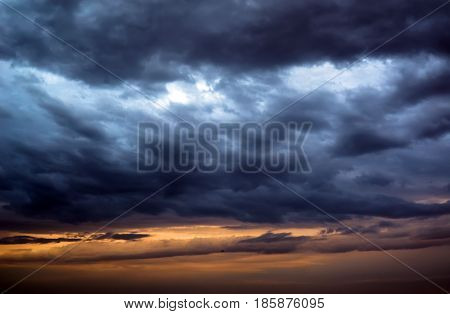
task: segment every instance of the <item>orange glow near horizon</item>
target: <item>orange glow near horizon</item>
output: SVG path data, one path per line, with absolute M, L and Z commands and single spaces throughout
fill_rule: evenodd
M 339 292 L 340 283 L 348 283 L 347 291 L 383 292 L 397 285 L 421 280 L 413 273 L 382 252 L 376 251 L 362 239 L 352 234 L 322 227 L 297 227 L 291 224 L 265 225 L 197 224 L 180 225 L 108 230 L 111 235 L 141 235 L 141 237 L 130 241 L 111 237 L 98 239 L 91 237 L 85 242 L 68 242 L 37 244 L 16 244 L 0 245 L 0 270 L 4 275 L 2 281 L 4 286 L 10 284 L 53 258 L 71 249 L 71 252 L 25 282 L 19 291 L 38 290 L 64 292 L 157 292 L 161 293 L 218 292 L 288 292 L 292 293 Z M 427 247 L 425 240 L 423 248 L 417 247 L 417 241 L 401 235 L 401 231 L 423 228 L 424 225 L 445 226 L 448 220 L 410 222 L 403 227 L 391 228 L 387 225 L 378 231 L 376 242 L 414 266 L 439 278 L 447 276 L 447 267 L 450 256 L 449 245 Z M 29 233 L 20 235 L 44 239 L 73 238 L 80 237 L 81 233 L 71 232 L 55 233 Z M 375 222 L 359 220 L 359 226 L 369 227 Z M 433 260 L 424 256 L 433 256 Z M 391 282 L 387 287 L 384 282 Z

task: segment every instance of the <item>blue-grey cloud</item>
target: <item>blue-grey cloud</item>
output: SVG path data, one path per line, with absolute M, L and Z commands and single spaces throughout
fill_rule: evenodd
M 202 121 L 264 121 L 309 90 L 342 69 L 364 51 L 377 45 L 438 5 L 439 1 L 418 1 L 382 2 L 370 5 L 349 1 L 257 2 L 236 1 L 215 3 L 200 1 L 178 3 L 154 1 L 133 3 L 118 1 L 113 4 L 80 1 L 19 3 L 13 5 L 111 70 L 140 87 L 177 114 L 195 123 Z M 0 124 L 0 202 L 4 209 L 28 217 L 75 223 L 104 220 L 114 217 L 176 177 L 176 173 L 136 174 L 136 124 L 145 121 L 174 120 L 172 116 L 124 86 L 103 70 L 3 7 L 1 11 L 0 73 Z M 378 216 L 395 218 L 436 216 L 450 213 L 448 184 L 449 126 L 449 67 L 448 8 L 444 8 L 384 47 L 347 76 L 342 76 L 276 117 L 276 121 L 313 121 L 313 130 L 305 145 L 313 170 L 311 174 L 281 173 L 277 178 L 337 217 Z M 219 172 L 209 174 L 191 173 L 135 210 L 152 215 L 173 212 L 182 217 L 227 217 L 247 222 L 324 221 L 324 216 L 298 197 L 263 175 L 239 172 L 226 174 Z M 170 100 L 170 84 L 180 84 L 194 100 L 183 104 L 179 98 Z M 207 93 L 194 87 L 203 81 L 207 83 Z M 24 231 L 32 226 L 22 224 Z

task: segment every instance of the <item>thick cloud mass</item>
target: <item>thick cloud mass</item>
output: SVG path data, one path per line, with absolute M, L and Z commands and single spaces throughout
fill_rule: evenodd
M 130 81 L 167 109 L 195 124 L 203 121 L 222 122 L 265 121 L 288 104 L 335 75 L 364 53 L 376 47 L 437 7 L 441 1 L 381 1 L 370 3 L 358 1 L 176 1 L 115 1 L 11 2 L 21 12 L 122 78 Z M 72 223 L 103 220 L 114 217 L 177 177 L 177 173 L 136 173 L 136 126 L 140 121 L 174 121 L 174 116 L 156 106 L 106 71 L 47 34 L 7 7 L 0 6 L 0 25 L 0 207 L 28 217 L 47 218 Z M 427 18 L 393 40 L 325 86 L 277 116 L 276 121 L 313 121 L 313 128 L 305 143 L 305 150 L 311 163 L 312 173 L 280 173 L 276 178 L 337 217 L 376 216 L 396 218 L 437 216 L 450 213 L 449 190 L 450 72 L 449 5 Z M 225 173 L 220 172 L 208 174 L 194 172 L 181 179 L 135 210 L 148 214 L 172 212 L 185 217 L 231 217 L 242 221 L 263 222 L 306 221 L 322 222 L 326 218 L 306 202 L 263 174 Z M 271 241 L 274 235 L 266 234 L 257 241 Z
M 95 1 L 66 1 L 62 2 L 46 1 L 17 3 L 17 8 L 37 22 L 91 57 L 115 73 L 126 79 L 139 79 L 164 82 L 189 75 L 181 65 L 200 67 L 204 64 L 211 64 L 232 72 L 258 70 L 301 63 L 314 63 L 319 61 L 350 62 L 363 53 L 376 47 L 440 5 L 443 1 L 422 1 L 418 0 L 382 1 L 371 3 L 350 0 L 304 1 L 285 1 L 281 4 L 277 1 L 226 1 L 214 2 L 202 0 L 189 1 Z M 5 9 L 2 13 L 3 22 L 0 31 L 3 39 L 0 48 L 0 56 L 13 59 L 49 69 L 93 83 L 118 83 L 108 73 L 75 53 L 14 14 Z M 446 29 L 450 28 L 447 7 L 378 51 L 376 55 L 408 55 L 423 52 L 447 55 L 450 51 L 450 38 Z

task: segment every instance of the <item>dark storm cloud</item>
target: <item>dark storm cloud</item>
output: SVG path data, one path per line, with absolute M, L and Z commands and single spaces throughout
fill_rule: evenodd
M 307 237 L 294 237 L 289 233 L 276 233 L 268 232 L 260 236 L 253 238 L 242 240 L 238 243 L 268 243 L 284 241 L 299 240 L 306 238 Z
M 376 132 L 368 130 L 356 130 L 350 133 L 342 135 L 337 141 L 335 149 L 335 153 L 339 156 L 354 156 L 386 150 L 388 149 L 405 147 L 408 143 L 401 140 L 398 140 L 388 135 L 377 134 Z
M 355 178 L 355 181 L 360 184 L 374 185 L 379 186 L 387 186 L 391 184 L 394 180 L 391 178 L 387 176 L 380 174 L 374 173 L 372 174 L 364 174 Z
M 419 233 L 419 234 L 415 237 L 421 240 L 434 240 L 449 239 L 450 237 L 450 230 L 447 226 L 447 228 L 436 228 L 423 231 Z
M 351 0 L 337 1 L 286 1 L 281 4 L 277 1 L 226 1 L 216 2 L 197 0 L 193 1 L 118 1 L 112 2 L 68 1 L 60 2 L 48 1 L 13 3 L 15 7 L 112 71 L 125 79 L 143 79 L 151 81 L 168 81 L 189 75 L 179 65 L 197 67 L 208 64 L 236 72 L 266 69 L 293 64 L 323 61 L 346 62 L 377 46 L 438 6 L 444 1 L 379 1 L 375 3 L 363 3 Z M 0 56 L 6 59 L 12 59 L 42 67 L 93 83 L 118 83 L 114 78 L 27 22 L 21 17 L 3 6 L 1 16 L 4 22 L 0 28 L 2 39 L 0 46 Z M 447 6 L 378 51 L 377 56 L 402 55 L 423 52 L 446 55 L 450 52 L 450 38 L 446 29 L 450 28 Z
M 81 237 L 66 237 L 50 238 L 38 237 L 22 235 L 15 235 L 17 236 L 12 236 L 0 238 L 0 245 L 25 244 L 46 244 L 50 243 L 73 242 L 78 242 L 84 239 Z M 131 233 L 113 233 L 113 232 L 101 234 L 93 237 L 88 241 L 108 240 L 119 241 L 136 241 L 150 236 L 149 234 Z
M 102 142 L 106 141 L 107 136 L 100 130 L 92 125 L 91 123 L 87 123 L 84 121 L 84 117 L 78 117 L 68 110 L 64 108 L 62 104 L 47 102 L 49 103 L 41 103 L 40 106 L 46 110 L 51 116 L 53 121 L 54 121 L 60 126 L 67 129 L 75 136 L 80 136 L 92 141 L 98 142 Z
M 431 117 L 428 122 L 427 120 L 424 124 L 420 129 L 419 134 L 418 134 L 420 138 L 437 138 L 446 134 L 450 132 L 450 109 L 446 112 L 440 112 L 433 117 Z
M 72 242 L 77 242 L 82 240 L 78 238 L 44 238 L 28 236 L 10 236 L 12 237 L 8 237 L 0 238 L 0 245 L 26 244 L 46 244 L 51 243 Z
M 396 223 L 389 221 L 381 221 L 375 224 L 371 224 L 366 226 L 351 225 L 351 229 L 343 226 L 339 226 L 334 228 L 327 228 L 322 230 L 320 233 L 326 235 L 335 233 L 342 234 L 352 234 L 356 232 L 363 234 L 378 234 L 382 231 L 388 228 L 392 230 L 400 226 Z
M 1 184 L 0 194 L 5 208 L 27 216 L 54 219 L 71 223 L 102 220 L 114 217 L 177 177 L 177 173 L 136 173 L 135 126 L 144 117 L 138 112 L 127 113 L 127 121 L 120 117 L 126 113 L 111 105 L 106 116 L 101 108 L 88 110 L 68 103 L 62 103 L 42 92 L 25 86 L 21 93 L 28 110 L 22 110 L 24 104 L 13 98 L 1 100 L 10 117 L 4 119 L 4 129 L 0 141 L 3 147 L 0 172 Z M 331 134 L 332 149 L 340 148 L 339 159 L 328 153 L 329 144 L 317 146 L 313 138 L 306 143 L 315 146 L 310 150 L 313 173 L 308 175 L 283 173 L 276 177 L 324 209 L 340 218 L 350 215 L 371 215 L 394 218 L 440 215 L 450 212 L 450 203 L 434 204 L 418 204 L 398 197 L 385 195 L 380 190 L 378 196 L 371 191 L 371 187 L 390 188 L 395 184 L 364 168 L 372 165 L 370 158 L 374 158 L 374 169 L 380 169 L 379 158 L 386 158 L 386 154 L 400 160 L 411 159 L 400 165 L 393 164 L 396 173 L 410 179 L 417 175 L 418 164 L 425 175 L 444 176 L 449 170 L 445 157 L 446 144 L 434 143 L 432 149 L 442 150 L 429 156 L 438 159 L 430 163 L 422 164 L 420 151 L 415 150 L 412 143 L 421 137 L 408 131 L 407 135 L 390 136 L 389 131 L 399 127 L 386 124 L 381 127 L 387 135 L 379 135 L 376 126 L 366 130 L 357 125 L 348 125 L 348 113 L 335 109 L 330 125 L 317 131 L 317 136 Z M 224 174 L 220 172 L 207 174 L 194 172 L 181 179 L 135 210 L 143 213 L 156 214 L 172 211 L 183 217 L 227 217 L 249 222 L 283 222 L 291 213 L 296 216 L 289 219 L 321 221 L 326 218 L 300 198 L 263 175 L 238 172 Z M 362 173 L 348 183 L 364 183 L 367 189 L 360 184 L 357 190 L 336 180 L 339 175 L 355 167 L 363 168 Z M 316 107 L 306 109 L 318 115 L 337 106 L 324 102 L 318 102 Z M 423 109 L 431 121 L 441 112 L 437 106 L 435 111 Z M 407 130 L 414 125 L 407 121 L 403 129 Z M 399 150 L 404 149 L 407 155 L 401 156 Z M 347 129 L 339 131 L 341 125 L 347 125 Z M 329 96 L 312 98 L 327 100 Z M 382 118 L 372 124 L 384 123 Z M 364 115 L 354 110 L 365 121 Z M 145 119 L 153 120 L 149 114 Z
M 285 85 L 283 66 L 315 65 L 328 59 L 337 67 L 355 59 L 361 52 L 377 45 L 438 5 L 439 1 L 384 1 L 371 4 L 349 1 L 259 2 L 255 3 L 195 1 L 173 3 L 169 1 L 96 3 L 69 1 L 61 2 L 39 1 L 15 6 L 121 76 L 144 86 L 149 82 L 171 82 L 178 79 L 193 83 L 192 74 L 194 70 L 213 81 L 219 78 L 215 91 L 224 95 L 224 104 L 187 105 L 173 104 L 169 108 L 191 121 L 222 120 L 213 113 L 218 110 L 237 117 L 239 121 L 263 120 L 300 95 L 299 91 Z M 28 217 L 53 219 L 70 223 L 106 220 L 114 217 L 177 177 L 176 173 L 136 173 L 136 124 L 167 117 L 150 106 L 134 110 L 133 98 L 115 85 L 106 92 L 120 94 L 114 102 L 94 86 L 99 83 L 117 82 L 102 70 L 2 7 L 0 56 L 15 63 L 2 64 L 0 107 L 1 132 L 0 137 L 0 198 L 3 208 Z M 449 103 L 448 73 L 449 19 L 445 17 L 449 8 L 444 8 L 381 49 L 376 55 L 379 59 L 387 58 L 389 76 L 380 88 L 360 87 L 344 91 L 320 90 L 278 117 L 280 121 L 312 121 L 314 126 L 306 145 L 313 169 L 312 174 L 286 173 L 277 175 L 278 179 L 338 218 L 351 216 L 424 217 L 449 213 L 448 191 L 428 186 L 428 181 L 440 187 L 447 185 L 450 168 L 448 161 Z M 228 174 L 219 172 L 209 174 L 191 173 L 135 209 L 146 214 L 172 212 L 182 217 L 225 217 L 253 223 L 282 222 L 287 220 L 323 222 L 325 217 L 300 198 L 261 174 L 249 174 L 238 171 Z M 44 82 L 35 74 L 25 73 L 19 65 L 33 66 L 36 71 L 45 70 L 82 80 L 88 85 L 72 81 L 70 87 Z M 51 92 L 70 95 L 75 85 L 89 96 L 68 96 L 64 102 Z M 166 92 L 163 83 L 151 88 L 156 95 Z M 436 196 L 445 200 L 433 205 L 427 196 Z M 14 221 L 18 228 L 33 228 L 30 224 Z M 125 109 L 119 105 L 120 101 L 129 102 Z M 270 241 L 270 234 L 259 240 Z M 263 103 L 263 110 L 254 105 Z M 91 99 L 95 92 L 102 95 Z
M 287 253 L 294 252 L 300 244 L 301 244 L 312 239 L 311 237 L 305 236 L 294 236 L 290 233 L 278 233 L 268 232 L 257 237 L 252 238 L 244 239 L 240 241 L 235 245 L 233 247 L 227 248 L 226 252 L 254 252 L 264 254 L 274 254 Z
M 95 240 L 117 240 L 130 241 L 134 241 L 145 238 L 150 236 L 149 234 L 129 233 L 106 233 L 94 237 Z
M 421 75 L 412 68 L 409 67 L 404 69 L 400 81 L 398 82 L 401 87 L 395 93 L 396 98 L 403 101 L 401 103 L 408 105 L 414 104 L 421 100 L 429 98 L 436 98 L 449 95 L 450 91 L 447 83 L 450 79 L 449 59 L 447 59 L 439 68 L 434 70 L 430 75 Z M 448 54 L 446 54 L 447 58 Z

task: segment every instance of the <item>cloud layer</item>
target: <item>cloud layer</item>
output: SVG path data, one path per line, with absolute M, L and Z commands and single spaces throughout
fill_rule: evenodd
M 19 1 L 13 6 L 122 78 L 128 80 L 166 108 L 193 123 L 204 121 L 265 121 L 291 102 L 336 74 L 361 55 L 377 46 L 438 6 L 440 1 L 385 1 L 364 5 L 355 1 L 287 1 L 281 5 L 276 1 L 182 2 L 175 5 L 169 1 L 96 3 L 77 1 L 24 3 Z M 0 59 L 0 119 L 2 130 L 0 137 L 0 202 L 4 209 L 28 217 L 76 223 L 111 219 L 175 178 L 177 174 L 136 174 L 136 127 L 139 122 L 177 119 L 172 115 L 162 110 L 99 67 L 34 26 L 4 6 L 0 12 Z M 341 76 L 277 117 L 276 121 L 313 121 L 313 130 L 304 146 L 312 167 L 312 174 L 282 173 L 277 178 L 338 218 L 376 216 L 396 218 L 437 216 L 450 213 L 449 166 L 450 96 L 449 79 L 449 8 L 445 7 L 384 46 Z M 154 215 L 171 212 L 183 217 L 231 218 L 246 222 L 327 221 L 324 216 L 294 194 L 262 174 L 191 173 L 135 210 Z

